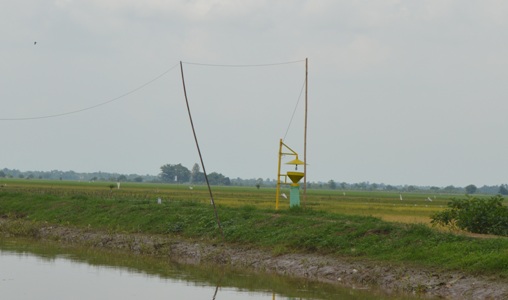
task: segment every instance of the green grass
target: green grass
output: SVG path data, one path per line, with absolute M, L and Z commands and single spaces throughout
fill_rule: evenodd
M 294 252 L 305 252 L 326 254 L 451 270 L 459 270 L 508 278 L 508 238 L 475 238 L 438 231 L 424 224 L 389 222 L 381 219 L 377 215 L 396 217 L 427 217 L 435 211 L 445 208 L 446 199 L 437 199 L 432 202 L 423 202 L 427 195 L 416 194 L 404 195 L 405 201 L 399 201 L 399 195 L 379 192 L 368 193 L 338 192 L 309 190 L 306 209 L 289 209 L 282 206 L 280 210 L 274 210 L 274 190 L 249 188 L 213 188 L 226 243 L 239 244 L 271 250 L 275 254 Z M 46 223 L 117 232 L 159 234 L 216 242 L 221 240 L 206 187 L 193 187 L 150 184 L 122 184 L 122 188 L 110 190 L 106 183 L 82 183 L 30 181 L 9 181 L 7 186 L 0 189 L 0 217 L 23 220 L 23 224 L 36 224 Z M 28 235 L 35 231 L 28 225 L 26 229 L 0 228 L 5 231 Z M 162 206 L 155 203 L 158 196 L 164 200 Z

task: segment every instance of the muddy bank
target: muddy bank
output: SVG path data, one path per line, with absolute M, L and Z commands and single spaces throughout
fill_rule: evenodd
M 508 280 L 470 275 L 458 272 L 446 272 L 402 266 L 392 266 L 386 263 L 380 263 L 312 254 L 293 254 L 275 255 L 268 251 L 232 245 L 211 244 L 207 242 L 193 241 L 158 235 L 124 234 L 102 232 L 48 225 L 33 227 L 24 231 L 24 235 L 39 239 L 69 243 L 101 248 L 126 251 L 146 255 L 161 255 L 179 263 L 225 265 L 235 268 L 247 269 L 260 272 L 267 272 L 334 284 L 352 288 L 367 289 L 372 288 L 381 289 L 388 293 L 406 293 L 415 294 L 425 297 L 441 297 L 447 299 L 508 299 Z M 0 234 L 5 236 L 22 234 L 13 230 L 12 225 L 18 227 L 21 223 L 13 224 L 6 220 L 0 220 Z

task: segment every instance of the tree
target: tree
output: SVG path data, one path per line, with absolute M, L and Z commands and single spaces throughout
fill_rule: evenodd
M 255 185 L 258 190 L 263 184 L 263 180 L 262 178 L 258 178 L 256 182 L 256 185 Z
M 414 192 L 417 191 L 417 187 L 413 185 L 410 185 L 406 187 L 406 191 L 410 192 Z
M 204 174 L 205 173 L 200 172 L 200 166 L 196 163 L 195 163 L 192 168 L 191 174 L 190 177 L 190 182 L 193 183 L 202 183 L 205 181 Z
M 119 181 L 123 182 L 127 181 L 127 177 L 124 175 L 120 175 L 117 179 L 117 181 L 121 182 Z
M 499 192 L 498 193 L 502 195 L 508 195 L 508 187 L 507 189 L 506 185 L 501 185 L 499 189 Z
M 385 188 L 385 190 L 390 191 L 397 191 L 397 187 L 391 185 L 387 185 Z
M 337 186 L 334 180 L 330 180 L 328 183 L 328 188 L 332 189 L 336 189 Z
M 188 169 L 180 164 L 175 165 L 167 164 L 162 166 L 161 167 L 161 172 L 159 175 L 162 180 L 166 182 L 175 182 L 180 183 L 189 182 L 191 173 Z
M 6 177 L 6 175 L 4 171 L 0 170 L 0 178 L 2 178 Z
M 228 177 L 226 177 L 219 173 L 213 172 L 207 175 L 209 180 L 210 185 L 230 185 L 230 181 Z
M 443 188 L 443 192 L 448 193 L 453 193 L 458 192 L 458 189 L 452 185 L 448 185 L 450 186 L 445 186 L 447 187 Z
M 477 189 L 477 187 L 475 185 L 471 184 L 465 187 L 466 194 L 472 194 L 476 193 Z

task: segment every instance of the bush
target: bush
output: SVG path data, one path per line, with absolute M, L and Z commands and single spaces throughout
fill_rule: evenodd
M 469 197 L 465 199 L 454 199 L 448 204 L 449 209 L 432 216 L 432 224 L 455 225 L 459 228 L 473 233 L 490 234 L 508 236 L 508 207 L 502 205 L 503 197 L 499 195 L 486 199 L 481 199 L 474 197 Z

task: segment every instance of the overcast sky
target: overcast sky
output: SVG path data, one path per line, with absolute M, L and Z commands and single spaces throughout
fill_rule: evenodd
M 216 171 L 232 178 L 275 178 L 277 173 L 277 155 L 280 137 L 303 158 L 304 98 L 300 96 L 305 77 L 305 58 L 309 59 L 308 106 L 308 181 L 368 182 L 443 186 L 488 185 L 508 183 L 508 2 L 453 0 L 419 1 L 332 1 L 196 0 L 192 1 L 128 0 L 21 0 L 0 2 L 0 119 L 41 117 L 68 113 L 110 102 L 94 108 L 58 117 L 26 120 L 1 120 L 0 167 L 28 170 L 73 170 L 79 172 L 101 171 L 158 175 L 161 165 L 181 163 L 190 169 L 199 160 L 185 106 L 179 62 L 231 65 L 251 65 L 290 62 L 295 63 L 258 67 L 226 67 L 183 64 L 190 105 L 207 171 Z M 295 116 L 286 134 L 294 109 Z

